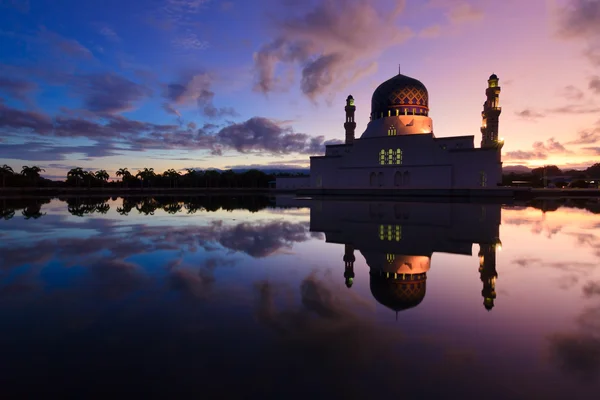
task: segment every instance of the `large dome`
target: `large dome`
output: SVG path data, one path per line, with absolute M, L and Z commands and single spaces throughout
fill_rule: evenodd
M 372 98 L 372 103 L 371 118 L 374 119 L 397 115 L 414 115 L 412 114 L 427 116 L 429 111 L 428 102 L 429 98 L 427 89 L 421 82 L 413 78 L 399 74 L 381 84 L 375 91 Z
M 422 274 L 415 276 L 408 280 L 403 280 L 398 276 L 394 276 L 371 270 L 370 275 L 370 289 L 373 296 L 379 303 L 397 312 L 412 308 L 418 306 L 424 298 L 426 293 L 426 274 Z

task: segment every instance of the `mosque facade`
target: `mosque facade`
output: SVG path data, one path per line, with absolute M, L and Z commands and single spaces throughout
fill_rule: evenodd
M 475 147 L 475 136 L 436 137 L 430 115 L 428 90 L 419 80 L 400 74 L 379 85 L 372 97 L 370 119 L 366 129 L 359 138 L 355 137 L 356 122 L 355 117 L 356 105 L 353 97 L 348 95 L 345 108 L 345 144 L 327 145 L 325 155 L 310 157 L 310 178 L 298 180 L 288 179 L 278 179 L 276 188 L 356 189 L 375 188 L 398 189 L 468 189 L 496 187 L 502 181 L 502 168 L 501 151 L 504 141 L 498 137 L 500 111 L 499 98 L 501 90 L 498 77 L 494 74 L 489 77 L 483 109 L 480 147 Z

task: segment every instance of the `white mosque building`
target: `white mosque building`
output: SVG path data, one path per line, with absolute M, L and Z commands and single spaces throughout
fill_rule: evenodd
M 501 113 L 499 102 L 500 87 L 498 77 L 494 74 L 490 76 L 482 114 L 483 120 L 481 130 L 482 138 L 480 147 L 475 147 L 475 136 L 435 137 L 433 123 L 429 115 L 429 93 L 421 81 L 399 74 L 379 85 L 372 96 L 370 121 L 360 138 L 355 138 L 355 99 L 349 95 L 346 101 L 345 144 L 328 145 L 324 156 L 310 157 L 310 179 L 277 178 L 277 189 L 297 189 L 301 188 L 322 189 L 466 189 L 494 187 L 501 183 L 502 175 L 501 150 L 504 142 L 498 136 L 499 117 Z

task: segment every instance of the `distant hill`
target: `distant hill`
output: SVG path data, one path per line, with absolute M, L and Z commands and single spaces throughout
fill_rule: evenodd
M 509 166 L 503 167 L 503 174 L 516 173 L 520 174 L 525 173 L 529 173 L 533 170 L 531 168 L 521 165 L 516 165 L 512 166 Z

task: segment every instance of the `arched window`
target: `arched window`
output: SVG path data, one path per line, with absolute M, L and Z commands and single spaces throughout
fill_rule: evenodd
M 397 134 L 396 127 L 392 125 L 388 129 L 388 136 L 396 136 Z
M 386 163 L 386 151 L 382 149 L 380 152 L 379 157 L 379 161 L 380 165 L 385 165 Z
M 389 149 L 387 155 L 387 164 L 393 164 L 394 162 L 394 157 L 395 155 L 393 150 L 391 149 Z
M 403 185 L 407 186 L 410 185 L 410 173 L 407 171 L 405 171 L 403 175 Z
M 401 186 L 402 184 L 402 172 L 398 171 L 395 173 L 394 180 L 394 185 L 397 186 Z
M 380 187 L 384 185 L 384 174 L 381 172 L 379 172 L 378 175 L 378 183 Z
M 376 181 L 377 177 L 375 172 L 372 172 L 370 175 L 370 186 L 376 186 Z
M 402 151 L 401 149 L 397 149 L 396 152 L 395 160 L 395 164 L 400 165 L 402 164 L 403 160 L 403 156 Z

